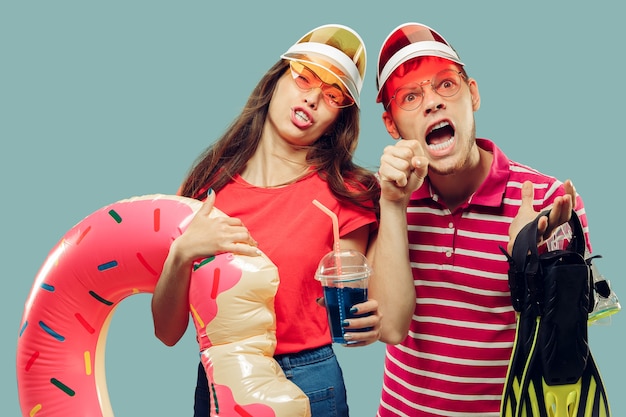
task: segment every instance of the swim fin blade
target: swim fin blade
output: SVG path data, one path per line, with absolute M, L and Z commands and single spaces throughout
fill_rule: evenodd
M 528 377 L 519 392 L 520 396 L 516 411 L 501 415 L 515 417 L 611 417 L 610 408 L 602 380 L 592 356 L 588 356 L 586 369 L 580 379 L 571 384 L 548 385 L 545 379 L 539 374 Z
M 503 414 L 515 417 L 611 417 L 610 408 L 602 380 L 592 356 L 589 356 L 587 366 L 581 378 L 572 384 L 550 385 L 538 374 L 528 379 L 527 383 L 520 391 L 520 401 L 515 414 Z

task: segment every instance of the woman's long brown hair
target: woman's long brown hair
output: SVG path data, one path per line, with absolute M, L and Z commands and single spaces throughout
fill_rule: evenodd
M 180 194 L 187 197 L 198 198 L 210 188 L 217 192 L 223 187 L 237 174 L 241 172 L 256 150 L 259 143 L 271 100 L 278 81 L 288 68 L 288 62 L 280 59 L 261 79 L 249 97 L 244 109 L 216 142 L 208 147 L 194 162 L 180 190 Z M 358 142 L 359 130 L 359 108 L 354 105 L 341 110 L 331 132 L 324 135 L 311 145 L 307 155 L 307 163 L 315 168 L 318 173 L 328 184 L 334 196 L 340 201 L 351 203 L 378 213 L 379 184 L 372 172 L 355 164 L 352 159 Z

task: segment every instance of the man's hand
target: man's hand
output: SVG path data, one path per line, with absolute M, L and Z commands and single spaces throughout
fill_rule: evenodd
M 428 160 L 423 155 L 423 153 L 418 142 L 414 140 L 399 140 L 395 146 L 387 146 L 384 150 L 381 160 L 380 168 L 378 173 L 381 185 L 381 193 L 382 199 L 398 202 L 401 201 L 407 202 L 412 192 L 419 188 L 422 184 L 428 172 Z
M 576 201 L 576 191 L 571 181 L 567 180 L 564 184 L 566 194 L 562 196 L 556 197 L 550 208 L 551 210 L 549 216 L 542 216 L 538 222 L 538 231 L 540 235 L 539 243 L 548 239 L 557 227 L 569 221 Z M 518 234 L 525 225 L 533 221 L 540 214 L 533 209 L 533 200 L 534 196 L 533 185 L 530 181 L 526 181 L 522 186 L 522 201 L 518 212 L 511 224 L 509 230 L 509 242 L 507 246 L 507 252 L 512 253 L 515 240 Z

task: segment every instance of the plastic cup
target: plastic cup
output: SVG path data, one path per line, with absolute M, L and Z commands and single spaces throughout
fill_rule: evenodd
M 316 279 L 320 281 L 323 287 L 331 338 L 334 343 L 351 344 L 343 337 L 346 331 L 342 325 L 344 320 L 353 318 L 362 317 L 370 314 L 355 314 L 350 311 L 353 305 L 364 302 L 368 299 L 368 281 L 371 273 L 371 269 L 364 255 L 354 250 L 340 250 L 331 252 L 324 256 L 320 262 L 316 274 Z M 349 332 L 368 331 L 372 328 L 350 329 Z

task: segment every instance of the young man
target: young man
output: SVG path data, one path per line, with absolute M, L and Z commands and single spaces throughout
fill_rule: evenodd
M 379 54 L 377 76 L 378 100 L 384 107 L 382 118 L 389 133 L 398 143 L 384 148 L 379 173 L 382 193 L 380 225 L 373 262 L 376 275 L 403 277 L 403 286 L 376 290 L 382 316 L 381 340 L 388 342 L 383 388 L 378 416 L 499 416 L 500 403 L 515 334 L 516 317 L 511 302 L 507 278 L 509 265 L 500 247 L 511 249 L 516 233 L 544 208 L 553 207 L 549 218 L 541 217 L 540 230 L 547 239 L 555 228 L 569 220 L 573 205 L 581 220 L 586 236 L 588 231 L 583 203 L 570 181 L 563 182 L 509 159 L 492 141 L 475 138 L 474 112 L 478 110 L 481 101 L 477 81 L 468 76 L 457 53 L 440 34 L 423 24 L 407 23 L 393 30 L 384 43 Z M 385 280 L 373 280 L 372 285 L 382 284 Z

